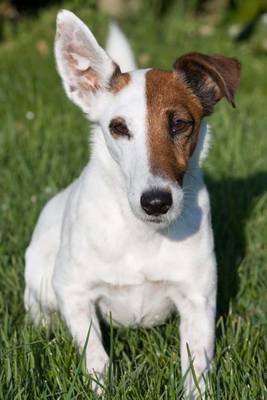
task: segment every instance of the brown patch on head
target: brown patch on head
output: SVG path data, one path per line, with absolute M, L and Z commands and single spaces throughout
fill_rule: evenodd
M 238 60 L 218 55 L 212 56 L 199 53 L 189 53 L 177 59 L 174 65 L 174 71 L 149 70 L 146 75 L 146 90 L 148 114 L 148 131 L 151 168 L 153 173 L 167 176 L 171 179 L 181 182 L 186 169 L 189 158 L 192 154 L 196 145 L 199 130 L 202 117 L 211 113 L 215 104 L 224 96 L 234 107 L 234 95 L 240 79 L 240 64 Z
M 201 103 L 194 94 L 177 75 L 174 71 L 152 70 L 147 71 L 146 78 L 146 90 L 148 121 L 148 139 L 150 162 L 151 170 L 153 174 L 167 177 L 173 181 L 177 181 L 181 184 L 186 169 L 189 158 L 195 148 L 203 110 Z M 171 135 L 170 128 L 173 118 L 186 122 L 185 127 L 181 132 L 174 136 Z
M 116 64 L 114 62 L 114 71 L 110 80 L 110 91 L 114 94 L 118 93 L 121 90 L 126 86 L 127 86 L 130 81 L 131 78 L 129 73 L 121 73 L 120 67 Z

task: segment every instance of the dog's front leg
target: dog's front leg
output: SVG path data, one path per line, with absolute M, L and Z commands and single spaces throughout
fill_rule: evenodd
M 102 343 L 102 337 L 99 322 L 96 313 L 95 305 L 90 298 L 90 291 L 79 288 L 71 287 L 64 287 L 55 285 L 60 311 L 81 353 L 85 347 L 85 359 L 88 372 L 102 383 L 108 364 L 109 360 Z M 101 389 L 98 384 L 93 383 L 92 386 L 100 395 Z
M 205 389 L 205 374 L 213 357 L 214 345 L 214 332 L 215 310 L 215 293 L 210 297 L 189 297 L 181 299 L 176 304 L 181 317 L 180 326 L 180 344 L 182 374 L 185 378 L 185 389 L 187 398 L 192 399 L 196 399 L 200 398 L 200 391 L 203 396 Z M 198 383 L 196 386 L 193 375 L 195 373 Z

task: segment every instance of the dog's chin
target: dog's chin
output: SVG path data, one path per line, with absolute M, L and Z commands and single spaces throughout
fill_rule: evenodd
M 171 223 L 165 216 L 165 218 L 161 217 L 149 217 L 147 218 L 143 218 L 142 221 L 146 224 L 152 227 L 156 230 L 163 229 L 163 228 L 167 228 Z
M 141 216 L 139 215 L 138 217 L 142 222 L 156 230 L 160 230 L 168 227 L 175 222 L 178 217 L 179 217 L 180 213 L 176 214 L 172 213 L 168 214 L 167 212 L 167 214 L 156 216 L 151 215 L 151 216 L 145 214 Z

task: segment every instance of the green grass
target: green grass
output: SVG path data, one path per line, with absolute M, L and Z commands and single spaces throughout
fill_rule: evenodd
M 76 177 L 87 161 L 89 152 L 87 144 L 88 124 L 81 114 L 65 97 L 53 60 L 53 44 L 55 9 L 42 12 L 38 19 L 26 20 L 21 24 L 17 35 L 10 34 L 5 42 L 0 43 L 0 214 L 0 399 L 8 400 L 27 399 L 93 399 L 89 380 L 71 339 L 63 323 L 56 316 L 51 329 L 36 329 L 27 321 L 23 307 L 23 256 L 39 212 L 47 200 Z M 159 21 L 147 8 L 141 17 L 132 17 L 122 23 L 138 56 L 139 64 L 169 68 L 178 55 L 191 50 L 222 53 L 239 57 L 243 65 L 241 86 L 236 99 L 237 110 L 233 110 L 225 101 L 218 105 L 215 113 L 210 119 L 213 129 L 213 143 L 205 168 L 207 184 L 210 190 L 218 261 L 219 282 L 216 357 L 209 378 L 209 398 L 223 400 L 262 400 L 267 398 L 267 324 L 266 320 L 267 302 L 267 159 L 267 89 L 266 56 L 259 54 L 252 43 L 233 45 L 224 28 L 219 26 L 210 36 L 204 37 L 197 33 L 202 22 L 176 11 Z M 113 351 L 114 381 L 107 384 L 105 399 L 161 400 L 180 399 L 182 383 L 179 367 L 179 352 L 178 321 L 174 319 L 164 326 L 150 330 L 119 329 L 112 332 L 105 327 L 106 346 Z M 86 20 L 103 44 L 107 28 L 108 19 L 106 15 L 92 11 L 88 7 L 79 13 Z

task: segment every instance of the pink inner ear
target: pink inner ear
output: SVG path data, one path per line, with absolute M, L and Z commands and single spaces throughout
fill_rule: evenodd
M 89 66 L 90 62 L 83 57 L 80 56 L 72 53 L 68 53 L 66 58 L 73 75 L 76 77 L 77 82 L 76 86 L 71 85 L 70 89 L 72 93 L 73 92 L 78 89 L 80 98 L 81 97 L 85 96 L 88 91 L 94 93 L 99 89 L 99 77 L 96 71 Z M 85 65 L 88 67 L 84 69 Z
M 72 68 L 73 72 L 77 69 L 78 63 L 74 56 L 72 54 L 66 53 L 66 57 L 69 64 L 70 68 Z
M 88 91 L 86 90 L 90 90 L 94 93 L 100 88 L 99 83 L 98 85 L 99 79 L 98 75 L 90 66 L 87 70 L 78 72 L 78 75 L 82 76 L 83 79 L 80 81 L 80 85 L 82 89 L 83 90 Z

